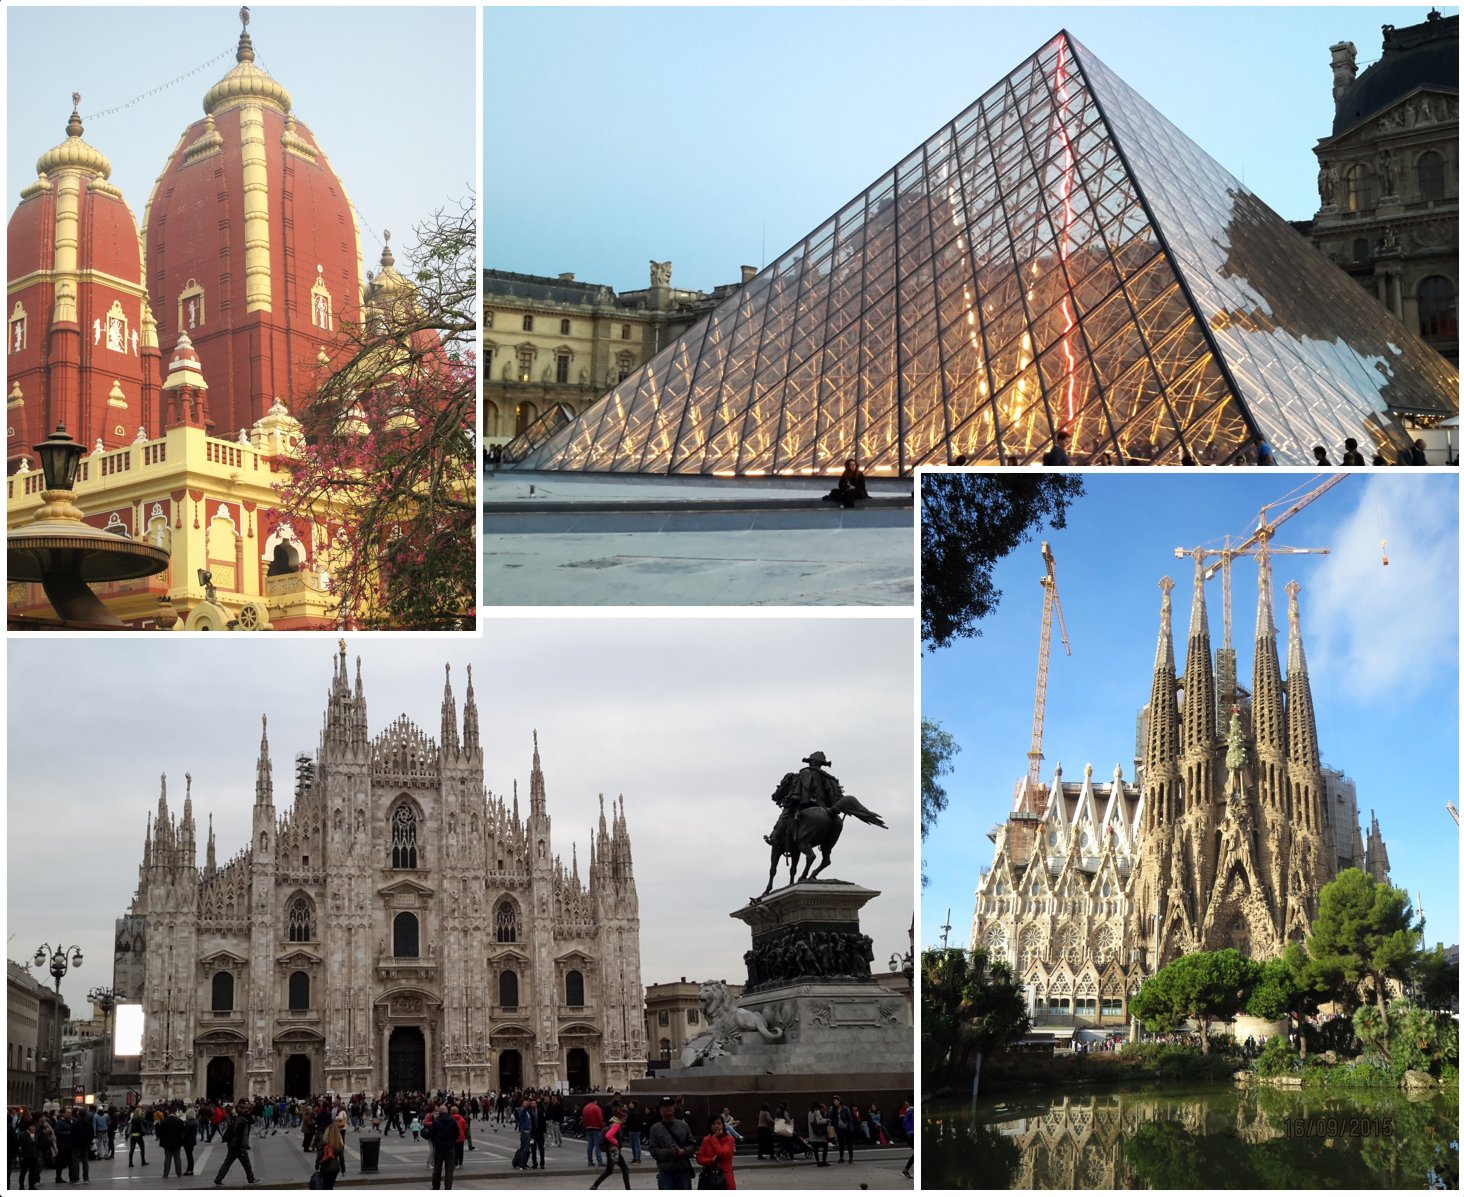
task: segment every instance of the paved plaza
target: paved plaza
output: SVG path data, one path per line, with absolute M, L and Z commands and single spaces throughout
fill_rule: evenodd
M 567 1137 L 561 1147 L 547 1146 L 545 1171 L 517 1172 L 510 1165 L 519 1140 L 516 1132 L 481 1122 L 474 1124 L 475 1151 L 465 1152 L 465 1165 L 454 1174 L 455 1189 L 509 1188 L 548 1191 L 588 1188 L 601 1169 L 586 1166 L 584 1141 Z M 738 1189 L 905 1189 L 913 1184 L 900 1174 L 910 1154 L 906 1147 L 888 1147 L 861 1152 L 856 1163 L 817 1168 L 810 1161 L 758 1162 L 753 1148 L 745 1143 L 734 1164 Z M 153 1139 L 147 1140 L 147 1164 L 129 1168 L 120 1140 L 115 1159 L 91 1162 L 91 1187 L 140 1192 L 171 1189 L 214 1189 L 213 1178 L 227 1154 L 220 1141 L 194 1147 L 194 1176 L 161 1179 L 162 1155 Z M 380 1172 L 364 1176 L 359 1170 L 358 1131 L 347 1133 L 347 1169 L 336 1188 L 369 1186 L 390 1189 L 421 1189 L 430 1187 L 429 1146 L 393 1131 L 383 1135 Z M 300 1131 L 255 1134 L 250 1154 L 258 1184 L 250 1187 L 238 1162 L 223 1182 L 225 1188 L 306 1188 L 315 1156 L 302 1150 Z M 634 1189 L 656 1189 L 655 1164 L 645 1152 L 639 1165 L 631 1165 L 631 1182 Z M 623 1191 L 619 1169 L 601 1188 Z M 53 1188 L 54 1171 L 42 1170 L 42 1186 Z
M 503 473 L 486 477 L 483 490 L 484 603 L 489 606 L 644 605 L 906 605 L 913 602 L 915 522 L 909 480 L 871 480 L 872 503 L 847 512 L 819 498 L 829 487 L 829 479 L 771 479 L 764 481 Z

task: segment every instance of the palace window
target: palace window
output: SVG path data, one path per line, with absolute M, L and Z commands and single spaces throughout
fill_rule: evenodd
M 310 978 L 304 971 L 297 971 L 290 974 L 288 985 L 288 1008 L 292 1011 L 304 1011 L 310 1009 Z
M 522 317 L 522 330 L 525 332 L 532 332 L 534 327 L 534 316 L 527 314 Z
M 1359 163 L 1346 170 L 1341 179 L 1342 191 L 1340 207 L 1346 211 L 1360 211 L 1369 208 L 1372 202 L 1371 181 L 1370 172 L 1365 164 Z
M 1420 155 L 1416 163 L 1417 187 L 1420 198 L 1426 201 L 1439 200 L 1445 198 L 1445 170 L 1442 156 L 1435 151 L 1427 151 Z
M 569 380 L 570 354 L 566 353 L 560 353 L 556 355 L 556 382 L 560 384 L 567 384 Z
M 506 1009 L 517 1009 L 519 1002 L 519 987 L 517 974 L 512 971 L 505 971 L 500 975 L 499 984 L 499 1005 Z
M 226 970 L 215 974 L 212 981 L 211 1008 L 215 1013 L 224 1013 L 231 1012 L 234 1007 L 234 975 Z
M 308 942 L 312 940 L 312 913 L 309 900 L 302 896 L 297 896 L 291 900 L 287 911 L 288 929 L 288 941 L 293 942 Z
M 687 1011 L 686 1021 L 690 1025 L 695 1025 L 699 1024 L 699 1009 L 693 1008 Z
M 634 371 L 634 362 L 633 355 L 627 353 L 623 353 L 617 356 L 617 363 L 618 381 L 623 381 Z
M 658 1013 L 658 1025 L 663 1026 L 669 1026 L 669 1012 L 663 1010 Z
M 530 347 L 518 351 L 518 379 L 521 383 L 530 381 L 533 366 L 534 352 Z
M 560 320 L 560 331 L 561 335 L 569 335 L 571 330 L 571 324 L 569 319 L 565 318 Z
M 392 846 L 391 867 L 395 869 L 416 869 L 418 865 L 417 819 L 415 812 L 408 803 L 402 802 L 394 811 L 391 820 L 391 836 Z
M 1419 283 L 1417 292 L 1419 331 L 1422 336 L 1445 337 L 1457 337 L 1457 295 L 1454 283 L 1444 276 L 1433 275 L 1425 278 Z
M 504 899 L 496 906 L 494 917 L 496 941 L 500 943 L 518 943 L 517 925 L 518 913 L 516 905 L 510 899 Z
M 629 340 L 631 336 L 630 330 L 631 326 L 628 324 L 622 324 L 620 336 L 622 340 Z
M 581 1007 L 585 1006 L 584 979 L 582 974 L 576 970 L 571 970 L 565 976 L 565 995 L 566 1005 L 572 1007 Z
M 408 912 L 400 912 L 393 921 L 393 956 L 397 958 L 415 959 L 419 957 L 419 924 L 416 916 Z

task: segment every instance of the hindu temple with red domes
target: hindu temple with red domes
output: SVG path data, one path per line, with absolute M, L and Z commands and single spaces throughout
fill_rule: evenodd
M 185 129 L 162 168 L 144 213 L 141 232 L 120 191 L 107 182 L 112 167 L 103 153 L 85 141 L 79 111 L 72 111 L 64 142 L 44 154 L 9 223 L 9 472 L 59 421 L 84 445 L 111 448 L 161 434 L 160 360 L 186 332 L 209 384 L 212 430 L 231 438 L 264 416 L 278 399 L 294 409 L 320 385 L 322 350 L 328 357 L 343 323 L 358 317 L 364 291 L 360 236 L 348 195 L 310 130 L 296 118 L 288 91 L 257 64 L 244 9 L 235 66 L 202 97 L 203 117 Z
M 348 195 L 310 130 L 295 117 L 289 92 L 257 64 L 244 8 L 234 67 L 202 96 L 202 117 L 184 130 L 162 167 L 139 228 L 102 151 L 86 142 L 76 93 L 63 141 L 41 155 L 8 225 L 7 518 L 12 530 L 33 516 L 45 488 L 33 449 L 60 425 L 89 452 L 79 466 L 74 493 L 89 525 L 168 548 L 171 562 L 166 574 L 97 587 L 108 608 L 132 626 L 166 626 L 174 611 L 186 627 L 333 627 L 340 603 L 330 592 L 331 553 L 342 528 L 328 519 L 286 519 L 276 492 L 302 447 L 300 413 L 323 383 L 348 330 L 410 290 L 384 249 L 382 278 L 365 292 L 358 227 Z M 13 622 L 49 614 L 38 585 L 12 583 L 7 601 Z

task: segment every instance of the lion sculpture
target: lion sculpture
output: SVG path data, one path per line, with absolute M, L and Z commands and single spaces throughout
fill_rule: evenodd
M 681 1057 L 681 1065 L 689 1067 L 706 1060 L 734 1053 L 740 1045 L 744 1032 L 755 1032 L 764 1042 L 780 1042 L 783 1037 L 783 1029 L 770 1027 L 761 1014 L 738 1007 L 726 985 L 720 981 L 709 981 L 702 984 L 699 994 L 699 1002 L 705 1022 L 711 1029 L 688 1041 Z

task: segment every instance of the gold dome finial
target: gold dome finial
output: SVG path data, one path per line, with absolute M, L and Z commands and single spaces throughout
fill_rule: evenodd
M 236 56 L 236 64 L 225 77 L 212 87 L 204 97 L 203 108 L 207 115 L 212 115 L 233 103 L 262 101 L 289 115 L 291 107 L 291 99 L 287 91 L 267 74 L 255 61 L 255 55 L 248 30 L 249 10 L 246 5 L 238 11 L 242 26 Z
M 242 6 L 239 11 L 239 15 L 242 27 L 236 55 L 236 63 L 254 62 L 254 53 L 252 47 L 252 42 L 248 33 L 249 15 L 249 10 L 247 6 Z
M 80 93 L 73 91 L 71 95 L 73 108 L 66 126 L 66 140 L 41 156 L 37 161 L 37 174 L 51 174 L 68 167 L 77 168 L 107 178 L 110 174 L 110 164 L 104 155 L 82 140 L 83 126 L 79 113 Z
M 380 261 L 380 263 L 383 269 L 394 267 L 394 257 L 391 251 L 389 243 L 391 234 L 389 229 L 384 229 L 383 234 L 384 246 Z

